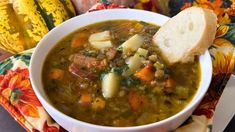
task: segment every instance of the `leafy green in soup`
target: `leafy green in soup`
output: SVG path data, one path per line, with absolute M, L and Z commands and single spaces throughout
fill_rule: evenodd
M 180 63 L 172 65 L 166 64 L 159 54 L 159 50 L 152 42 L 152 38 L 159 28 L 158 26 L 140 21 L 116 20 L 102 22 L 86 26 L 67 36 L 60 41 L 51 51 L 48 55 L 44 64 L 42 76 L 45 91 L 51 101 L 56 108 L 66 114 L 76 119 L 87 122 L 100 125 L 121 127 L 143 125 L 159 121 L 167 118 L 182 110 L 192 99 L 197 91 L 200 80 L 200 67 L 198 58 L 193 62 L 185 64 Z

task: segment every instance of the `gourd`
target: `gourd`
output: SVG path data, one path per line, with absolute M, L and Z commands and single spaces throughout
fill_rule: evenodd
M 114 72 L 110 72 L 105 75 L 104 76 L 102 80 L 102 93 L 105 99 L 106 98 L 110 98 L 114 97 L 117 93 L 120 83 L 120 80 L 119 75 Z
M 23 32 L 22 34 L 21 29 L 18 25 L 17 20 L 15 14 L 11 14 L 13 11 L 13 9 L 9 3 L 8 0 L 2 0 L 0 4 L 0 47 L 3 49 L 7 51 L 11 51 L 15 53 L 15 52 L 24 50 L 24 46 L 25 42 L 23 36 Z
M 10 52 L 15 53 L 21 52 L 21 51 L 35 47 L 36 45 L 47 32 L 64 21 L 74 16 L 75 16 L 75 11 L 72 6 L 71 0 L 1 0 L 0 5 L 0 44 L 0 48 L 1 48 Z

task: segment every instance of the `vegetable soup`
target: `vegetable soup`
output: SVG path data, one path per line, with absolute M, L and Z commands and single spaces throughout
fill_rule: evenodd
M 200 68 L 198 56 L 193 62 L 183 64 L 179 63 L 173 65 L 169 65 L 162 59 L 158 48 L 152 42 L 153 35 L 158 31 L 159 27 L 155 25 L 141 21 L 125 20 L 115 20 L 102 22 L 86 26 L 70 34 L 61 40 L 51 51 L 48 55 L 45 61 L 42 74 L 44 88 L 52 104 L 59 110 L 71 117 L 86 122 L 99 125 L 121 127 L 143 125 L 159 121 L 167 118 L 182 110 L 192 99 L 197 91 L 200 80 Z

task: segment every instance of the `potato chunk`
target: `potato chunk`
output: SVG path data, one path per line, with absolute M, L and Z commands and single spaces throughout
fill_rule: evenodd
M 137 34 L 133 36 L 126 41 L 120 46 L 117 48 L 122 49 L 123 49 L 123 53 L 125 53 L 129 51 L 129 50 L 134 51 L 135 51 L 139 48 L 140 48 L 144 41 L 143 37 Z
M 112 43 L 109 39 L 108 41 L 102 41 L 98 42 L 100 41 L 94 42 L 90 42 L 90 43 L 94 48 L 98 49 L 102 49 L 112 47 Z
M 89 40 L 88 40 L 91 45 L 95 48 L 98 49 L 102 49 L 110 47 L 112 47 L 112 45 L 110 31 L 105 31 L 101 32 L 95 33 L 91 35 L 90 34 Z
M 111 72 L 107 74 L 103 77 L 102 82 L 102 91 L 104 98 L 110 98 L 114 97 L 117 93 L 119 88 L 120 82 L 120 80 L 119 75 L 115 74 L 117 73 Z
M 111 39 L 110 31 L 102 31 L 104 32 L 93 33 L 95 34 L 90 35 L 89 40 L 89 42 L 106 41 Z
M 143 58 L 147 56 L 148 52 L 146 49 L 138 48 L 138 49 L 134 56 L 130 58 L 128 62 L 128 66 L 131 71 L 131 73 L 133 73 L 137 71 L 141 67 L 142 63 L 142 60 L 145 59 Z

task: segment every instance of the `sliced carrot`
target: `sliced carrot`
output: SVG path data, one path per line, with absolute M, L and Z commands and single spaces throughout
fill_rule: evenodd
M 147 104 L 147 99 L 144 95 L 140 95 L 136 92 L 134 91 L 130 91 L 128 95 L 128 101 L 133 111 L 137 111 L 141 108 L 140 107 Z
M 88 34 L 86 33 L 80 33 L 78 34 L 74 37 L 73 38 L 71 42 L 71 48 L 76 48 L 81 46 L 88 41 Z
M 175 81 L 173 79 L 169 78 L 170 79 L 165 80 L 165 87 L 167 88 L 171 88 L 175 87 Z
M 54 79 L 57 80 L 62 78 L 64 74 L 64 71 L 60 69 L 56 68 L 52 69 L 51 70 L 49 73 L 49 77 L 50 79 Z
M 92 101 L 92 95 L 89 93 L 83 93 L 80 98 L 79 101 L 80 104 L 85 105 L 90 105 Z
M 92 108 L 93 110 L 104 109 L 106 103 L 105 100 L 99 97 L 97 97 L 92 103 Z
M 146 66 L 135 74 L 135 76 L 139 78 L 144 81 L 150 81 L 154 79 L 154 71 L 152 69 L 154 68 L 150 65 L 148 65 Z

